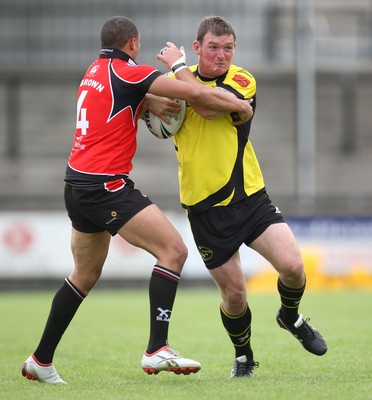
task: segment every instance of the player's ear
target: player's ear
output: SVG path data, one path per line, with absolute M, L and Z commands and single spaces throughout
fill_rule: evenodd
M 199 41 L 195 40 L 194 40 L 193 44 L 193 48 L 194 52 L 196 55 L 200 55 L 200 48 L 201 46 Z
M 136 47 L 136 38 L 134 37 L 130 39 L 128 45 L 129 43 L 129 46 L 130 50 L 134 50 Z

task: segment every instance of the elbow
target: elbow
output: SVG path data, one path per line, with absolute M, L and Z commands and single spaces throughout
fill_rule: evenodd
M 213 110 L 202 108 L 198 109 L 195 109 L 195 110 L 199 115 L 205 119 L 210 120 L 216 119 L 217 118 L 221 116 L 221 113 L 218 112 Z

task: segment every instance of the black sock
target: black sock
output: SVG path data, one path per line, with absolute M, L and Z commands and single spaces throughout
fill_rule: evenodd
M 34 354 L 38 361 L 44 364 L 47 364 L 52 362 L 55 350 L 61 338 L 79 307 L 85 296 L 66 278 L 63 286 L 56 293 L 52 302 L 50 313 L 42 336 L 39 344 Z
M 246 308 L 242 314 L 235 316 L 227 314 L 224 309 L 220 305 L 220 311 L 222 322 L 234 346 L 235 350 L 235 357 L 239 357 L 246 354 L 248 360 L 253 360 L 253 352 L 251 348 L 251 323 L 252 319 L 251 312 L 247 303 Z
M 155 265 L 151 277 L 149 287 L 150 311 L 150 336 L 148 346 L 146 351 L 150 354 L 167 344 L 169 323 L 180 276 L 178 273 L 157 265 Z
M 281 301 L 281 307 L 280 311 L 284 321 L 290 324 L 294 324 L 298 318 L 298 311 L 301 299 L 303 295 L 305 288 L 305 284 L 300 288 L 288 288 L 278 279 L 277 285 L 278 291 L 280 295 Z

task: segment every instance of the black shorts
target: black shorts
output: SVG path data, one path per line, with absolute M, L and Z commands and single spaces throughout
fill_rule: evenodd
M 113 236 L 117 233 L 120 228 L 135 215 L 143 209 L 152 204 L 151 200 L 137 189 L 134 189 L 134 183 L 128 178 L 105 184 L 96 182 L 82 185 L 66 183 L 65 188 L 65 205 L 73 227 L 80 232 L 89 233 L 95 233 L 107 231 Z
M 204 212 L 198 213 L 188 213 L 191 228 L 197 248 L 207 268 L 212 269 L 222 265 L 230 259 L 243 243 L 248 246 L 266 230 L 271 224 L 284 222 L 283 216 L 277 207 L 273 205 L 265 190 L 263 189 L 241 201 L 229 206 L 221 206 L 213 207 Z

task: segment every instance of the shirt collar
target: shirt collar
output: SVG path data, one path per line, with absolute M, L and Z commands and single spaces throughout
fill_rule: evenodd
M 228 71 L 228 69 L 223 75 L 216 77 L 212 78 L 208 78 L 203 76 L 199 73 L 198 66 L 197 68 L 194 72 L 194 76 L 199 77 L 199 79 L 205 82 L 209 82 L 216 81 L 221 82 L 226 78 Z
M 115 48 L 111 48 L 107 47 L 108 48 L 103 48 L 100 50 L 100 54 L 99 58 L 117 58 L 126 61 L 130 64 L 134 65 L 138 64 L 126 53 L 120 50 Z

